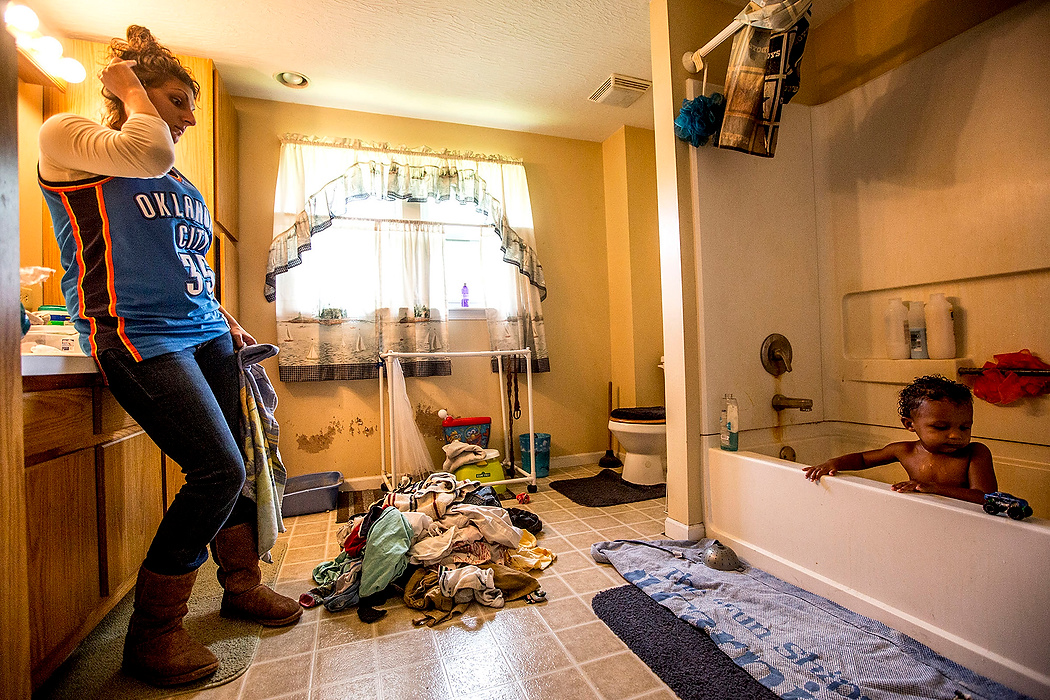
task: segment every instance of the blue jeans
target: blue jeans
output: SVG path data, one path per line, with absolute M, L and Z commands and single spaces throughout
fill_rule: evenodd
M 207 547 L 221 528 L 255 520 L 255 504 L 240 494 L 246 476 L 240 445 L 240 408 L 238 365 L 231 337 L 228 333 L 194 347 L 137 362 L 125 349 L 106 349 L 97 358 L 115 398 L 163 452 L 179 464 L 187 480 L 166 511 L 143 564 L 150 571 L 164 575 L 181 575 L 197 569 L 207 559 Z

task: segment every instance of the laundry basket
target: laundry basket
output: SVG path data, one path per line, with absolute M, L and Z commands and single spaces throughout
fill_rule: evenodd
M 545 477 L 549 476 L 549 470 L 551 435 L 544 433 L 535 433 L 536 465 L 536 477 Z M 531 447 L 529 434 L 520 434 L 519 439 L 522 458 L 522 468 L 527 472 L 531 473 Z
M 338 507 L 338 495 L 342 477 L 341 472 L 332 471 L 298 476 L 288 478 L 282 503 L 282 517 L 289 517 L 333 510 Z

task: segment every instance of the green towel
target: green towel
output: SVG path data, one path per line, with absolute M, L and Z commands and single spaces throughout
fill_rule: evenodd
M 387 507 L 381 516 L 369 529 L 365 546 L 359 595 L 363 598 L 385 589 L 389 583 L 401 575 L 407 568 L 407 554 L 414 535 L 412 527 L 397 508 Z

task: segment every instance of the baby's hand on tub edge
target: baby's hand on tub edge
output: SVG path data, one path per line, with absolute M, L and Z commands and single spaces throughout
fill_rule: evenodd
M 802 468 L 807 479 L 815 482 L 819 482 L 820 478 L 825 475 L 833 476 L 838 472 L 837 468 L 829 463 L 825 463 L 817 466 L 809 466 Z

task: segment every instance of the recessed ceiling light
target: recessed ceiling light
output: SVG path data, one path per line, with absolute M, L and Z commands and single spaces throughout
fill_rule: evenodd
M 281 84 L 294 89 L 302 89 L 307 87 L 310 81 L 308 77 L 300 73 L 292 71 L 282 71 L 274 74 L 274 79 Z

